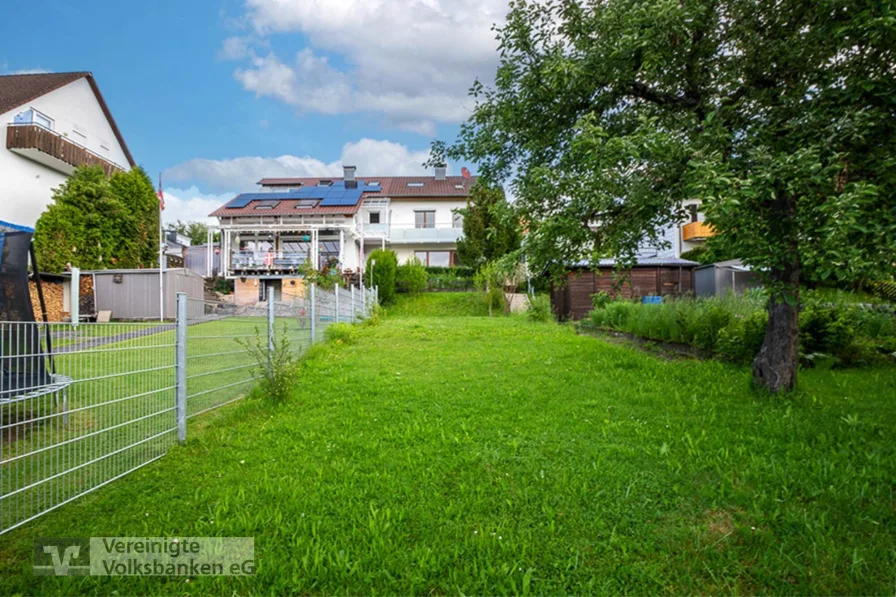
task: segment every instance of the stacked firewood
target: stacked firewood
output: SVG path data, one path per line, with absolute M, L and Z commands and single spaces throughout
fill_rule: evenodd
M 46 305 L 48 321 L 53 322 L 62 322 L 67 315 L 68 308 L 64 303 L 64 298 L 63 283 L 55 281 L 42 280 L 42 288 Z M 30 297 L 36 321 L 43 321 L 41 306 L 35 281 L 32 278 L 29 282 Z

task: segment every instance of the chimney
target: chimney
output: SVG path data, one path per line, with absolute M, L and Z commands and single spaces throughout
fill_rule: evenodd
M 357 167 L 353 166 L 343 165 L 344 173 L 344 178 L 343 176 L 345 182 L 355 182 L 355 176 L 356 168 Z
M 443 164 L 441 165 L 435 165 L 435 180 L 442 181 L 446 180 L 447 176 L 447 166 Z

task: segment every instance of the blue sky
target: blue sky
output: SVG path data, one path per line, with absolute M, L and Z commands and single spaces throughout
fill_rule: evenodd
M 336 173 L 344 159 L 358 166 L 360 175 L 418 174 L 433 138 L 452 139 L 472 105 L 465 93 L 476 77 L 490 81 L 497 59 L 491 24 L 502 21 L 506 0 L 250 0 L 125 2 L 92 0 L 6 1 L 5 15 L 32 15 L 22 19 L 0 19 L 0 72 L 92 70 L 137 162 L 155 178 L 162 172 L 169 203 L 165 219 L 201 218 L 210 208 L 238 191 L 250 189 L 260 176 L 323 175 Z

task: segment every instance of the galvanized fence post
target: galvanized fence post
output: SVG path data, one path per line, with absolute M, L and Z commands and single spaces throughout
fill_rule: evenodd
M 272 365 L 275 346 L 275 340 L 274 317 L 275 310 L 274 301 L 274 287 L 268 288 L 267 305 L 267 325 L 268 347 L 268 357 L 269 365 Z
M 187 389 L 186 384 L 187 348 L 187 293 L 177 293 L 176 323 L 175 366 L 176 376 L 175 411 L 178 442 L 182 444 L 186 441 L 186 407 Z
M 355 324 L 355 286 L 351 284 L 351 322 Z
M 340 291 L 340 287 L 338 284 L 334 287 L 335 301 L 335 322 L 340 324 L 341 320 L 340 316 L 339 299 Z
M 316 307 L 316 286 L 313 282 L 310 286 L 311 302 L 311 344 L 313 345 L 316 341 L 316 320 L 317 316 Z

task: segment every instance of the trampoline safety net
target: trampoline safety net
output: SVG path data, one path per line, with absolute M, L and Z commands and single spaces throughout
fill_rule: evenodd
M 2 367 L 0 374 L 0 403 L 7 401 L 13 397 L 51 383 L 47 370 L 41 344 L 40 330 L 35 321 L 29 288 L 28 260 L 33 231 L 29 229 L 15 226 L 0 222 L 0 360 Z

